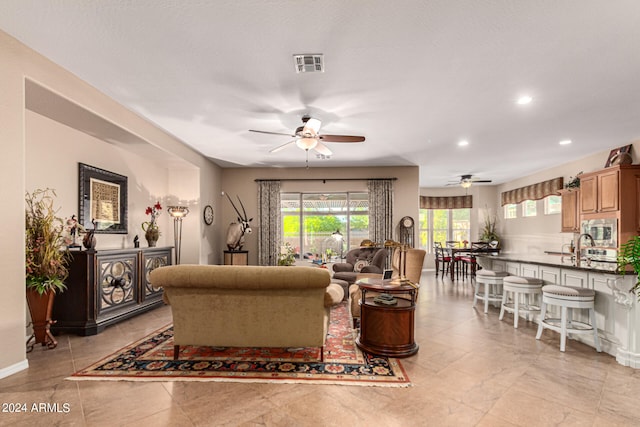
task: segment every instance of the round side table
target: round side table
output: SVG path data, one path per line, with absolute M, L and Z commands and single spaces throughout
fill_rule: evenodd
M 419 347 L 414 340 L 414 316 L 418 285 L 374 278 L 366 278 L 355 282 L 361 289 L 361 299 L 359 303 L 361 308 L 360 331 L 355 343 L 365 352 L 378 355 L 398 358 L 411 356 L 417 352 Z M 381 293 L 390 294 L 396 298 L 398 304 L 392 305 L 387 305 L 374 302 L 374 299 Z

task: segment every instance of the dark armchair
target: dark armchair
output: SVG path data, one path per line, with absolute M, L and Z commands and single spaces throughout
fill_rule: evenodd
M 333 278 L 346 281 L 350 284 L 355 282 L 356 278 L 359 273 L 372 273 L 383 274 L 388 253 L 386 249 L 382 248 L 368 247 L 362 247 L 347 251 L 345 263 L 335 263 L 333 266 L 334 273 Z

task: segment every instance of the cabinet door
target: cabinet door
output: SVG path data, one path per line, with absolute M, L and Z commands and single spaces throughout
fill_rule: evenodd
M 142 253 L 142 270 L 144 273 L 143 279 L 141 285 L 141 299 L 144 301 L 154 298 L 160 298 L 162 294 L 162 287 L 155 287 L 150 283 L 149 278 L 150 273 L 156 268 L 164 266 L 171 265 L 171 249 L 162 249 L 160 250 L 144 250 Z
M 597 181 L 596 176 L 590 176 L 581 178 L 580 183 L 581 188 L 580 195 L 580 209 L 583 214 L 588 213 L 596 213 L 598 208 L 597 203 L 597 197 L 598 193 L 597 188 Z
M 136 253 L 114 255 L 97 256 L 97 261 L 98 275 L 97 280 L 99 300 L 98 303 L 98 316 L 105 315 L 109 312 L 119 310 L 125 307 L 137 304 L 138 298 L 138 272 L 137 265 L 138 259 Z
M 606 212 L 617 211 L 619 208 L 619 199 L 618 195 L 619 185 L 619 173 L 618 169 L 613 171 L 607 172 L 598 175 L 598 212 Z
M 562 211 L 561 226 L 561 232 L 579 232 L 579 222 L 578 206 L 580 190 L 572 190 L 570 191 L 563 191 L 561 195 L 561 207 Z

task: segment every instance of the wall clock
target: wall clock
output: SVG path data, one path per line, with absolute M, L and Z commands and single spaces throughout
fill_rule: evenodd
M 400 243 L 408 245 L 410 247 L 414 247 L 414 222 L 413 218 L 409 216 L 404 216 L 400 221 L 400 234 Z
M 210 225 L 213 223 L 214 217 L 214 211 L 212 206 L 210 205 L 206 205 L 203 211 L 203 215 L 204 221 L 206 225 Z

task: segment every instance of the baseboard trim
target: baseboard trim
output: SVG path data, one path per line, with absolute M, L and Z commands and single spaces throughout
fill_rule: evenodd
M 15 364 L 2 369 L 0 369 L 0 379 L 2 379 L 14 374 L 23 370 L 28 369 L 29 365 L 28 366 L 28 361 L 29 360 L 25 359 L 24 360 Z
M 640 354 L 631 352 L 627 350 L 625 350 L 618 348 L 616 356 L 616 361 L 621 365 L 630 367 L 636 369 L 640 369 Z

